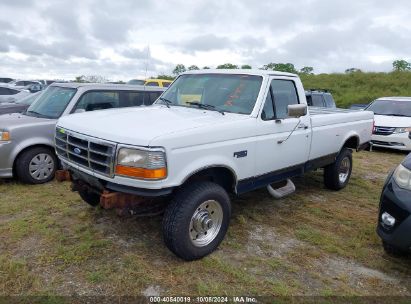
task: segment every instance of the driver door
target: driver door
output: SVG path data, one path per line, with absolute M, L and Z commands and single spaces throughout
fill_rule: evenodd
M 288 105 L 301 103 L 300 102 L 296 84 L 293 79 L 287 78 L 271 79 L 269 90 L 267 92 L 265 103 L 259 119 L 259 134 L 256 146 L 256 172 L 258 176 L 266 176 L 267 178 L 282 179 L 281 176 L 294 171 L 293 175 L 299 174 L 309 157 L 311 138 L 311 121 L 308 114 L 299 118 L 288 117 Z

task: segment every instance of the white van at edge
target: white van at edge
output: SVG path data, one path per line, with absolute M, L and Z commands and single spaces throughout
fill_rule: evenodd
M 375 125 L 373 130 L 372 141 L 372 146 L 381 147 L 406 151 L 411 151 L 411 97 L 384 97 L 376 100 L 369 105 L 365 110 L 374 112 Z

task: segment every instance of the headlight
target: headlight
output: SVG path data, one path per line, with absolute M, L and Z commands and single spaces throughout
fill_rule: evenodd
M 120 148 L 117 158 L 116 171 L 115 169 L 116 174 L 124 176 L 142 179 L 164 179 L 167 175 L 165 152 L 161 151 L 148 151 L 126 148 Z
M 10 133 L 7 131 L 0 131 L 0 141 L 9 141 L 10 139 Z
M 394 132 L 395 133 L 402 133 L 411 132 L 411 127 L 407 127 L 409 128 L 396 128 Z
M 406 168 L 402 165 L 399 165 L 396 169 L 393 175 L 394 177 L 394 179 L 398 186 L 404 189 L 411 190 L 411 170 L 410 170 Z

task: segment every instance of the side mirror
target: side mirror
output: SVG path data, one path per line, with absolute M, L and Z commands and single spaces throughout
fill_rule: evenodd
M 84 109 L 76 109 L 74 113 L 83 113 L 87 111 Z
M 300 118 L 301 116 L 305 116 L 307 113 L 307 105 L 305 104 L 291 104 L 293 105 L 288 105 L 288 117 L 296 118 Z

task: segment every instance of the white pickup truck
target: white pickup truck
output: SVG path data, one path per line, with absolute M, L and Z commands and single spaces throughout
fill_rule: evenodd
M 239 194 L 259 188 L 266 187 L 273 196 L 278 198 L 293 192 L 295 188 L 290 178 L 318 168 L 324 168 L 324 183 L 329 189 L 340 190 L 348 184 L 352 169 L 352 151 L 364 148 L 370 140 L 373 126 L 373 112 L 336 109 L 307 109 L 304 87 L 297 75 L 273 71 L 229 70 L 189 71 L 179 76 L 153 106 L 137 108 L 117 109 L 62 117 L 58 122 L 56 130 L 56 152 L 70 172 L 74 187 L 89 205 L 97 205 L 108 192 L 126 194 L 125 198 L 163 196 L 171 198 L 163 217 L 163 237 L 168 248 L 178 256 L 186 260 L 199 259 L 215 250 L 223 239 L 229 226 L 231 211 L 229 194 Z M 281 181 L 283 186 L 274 186 Z

